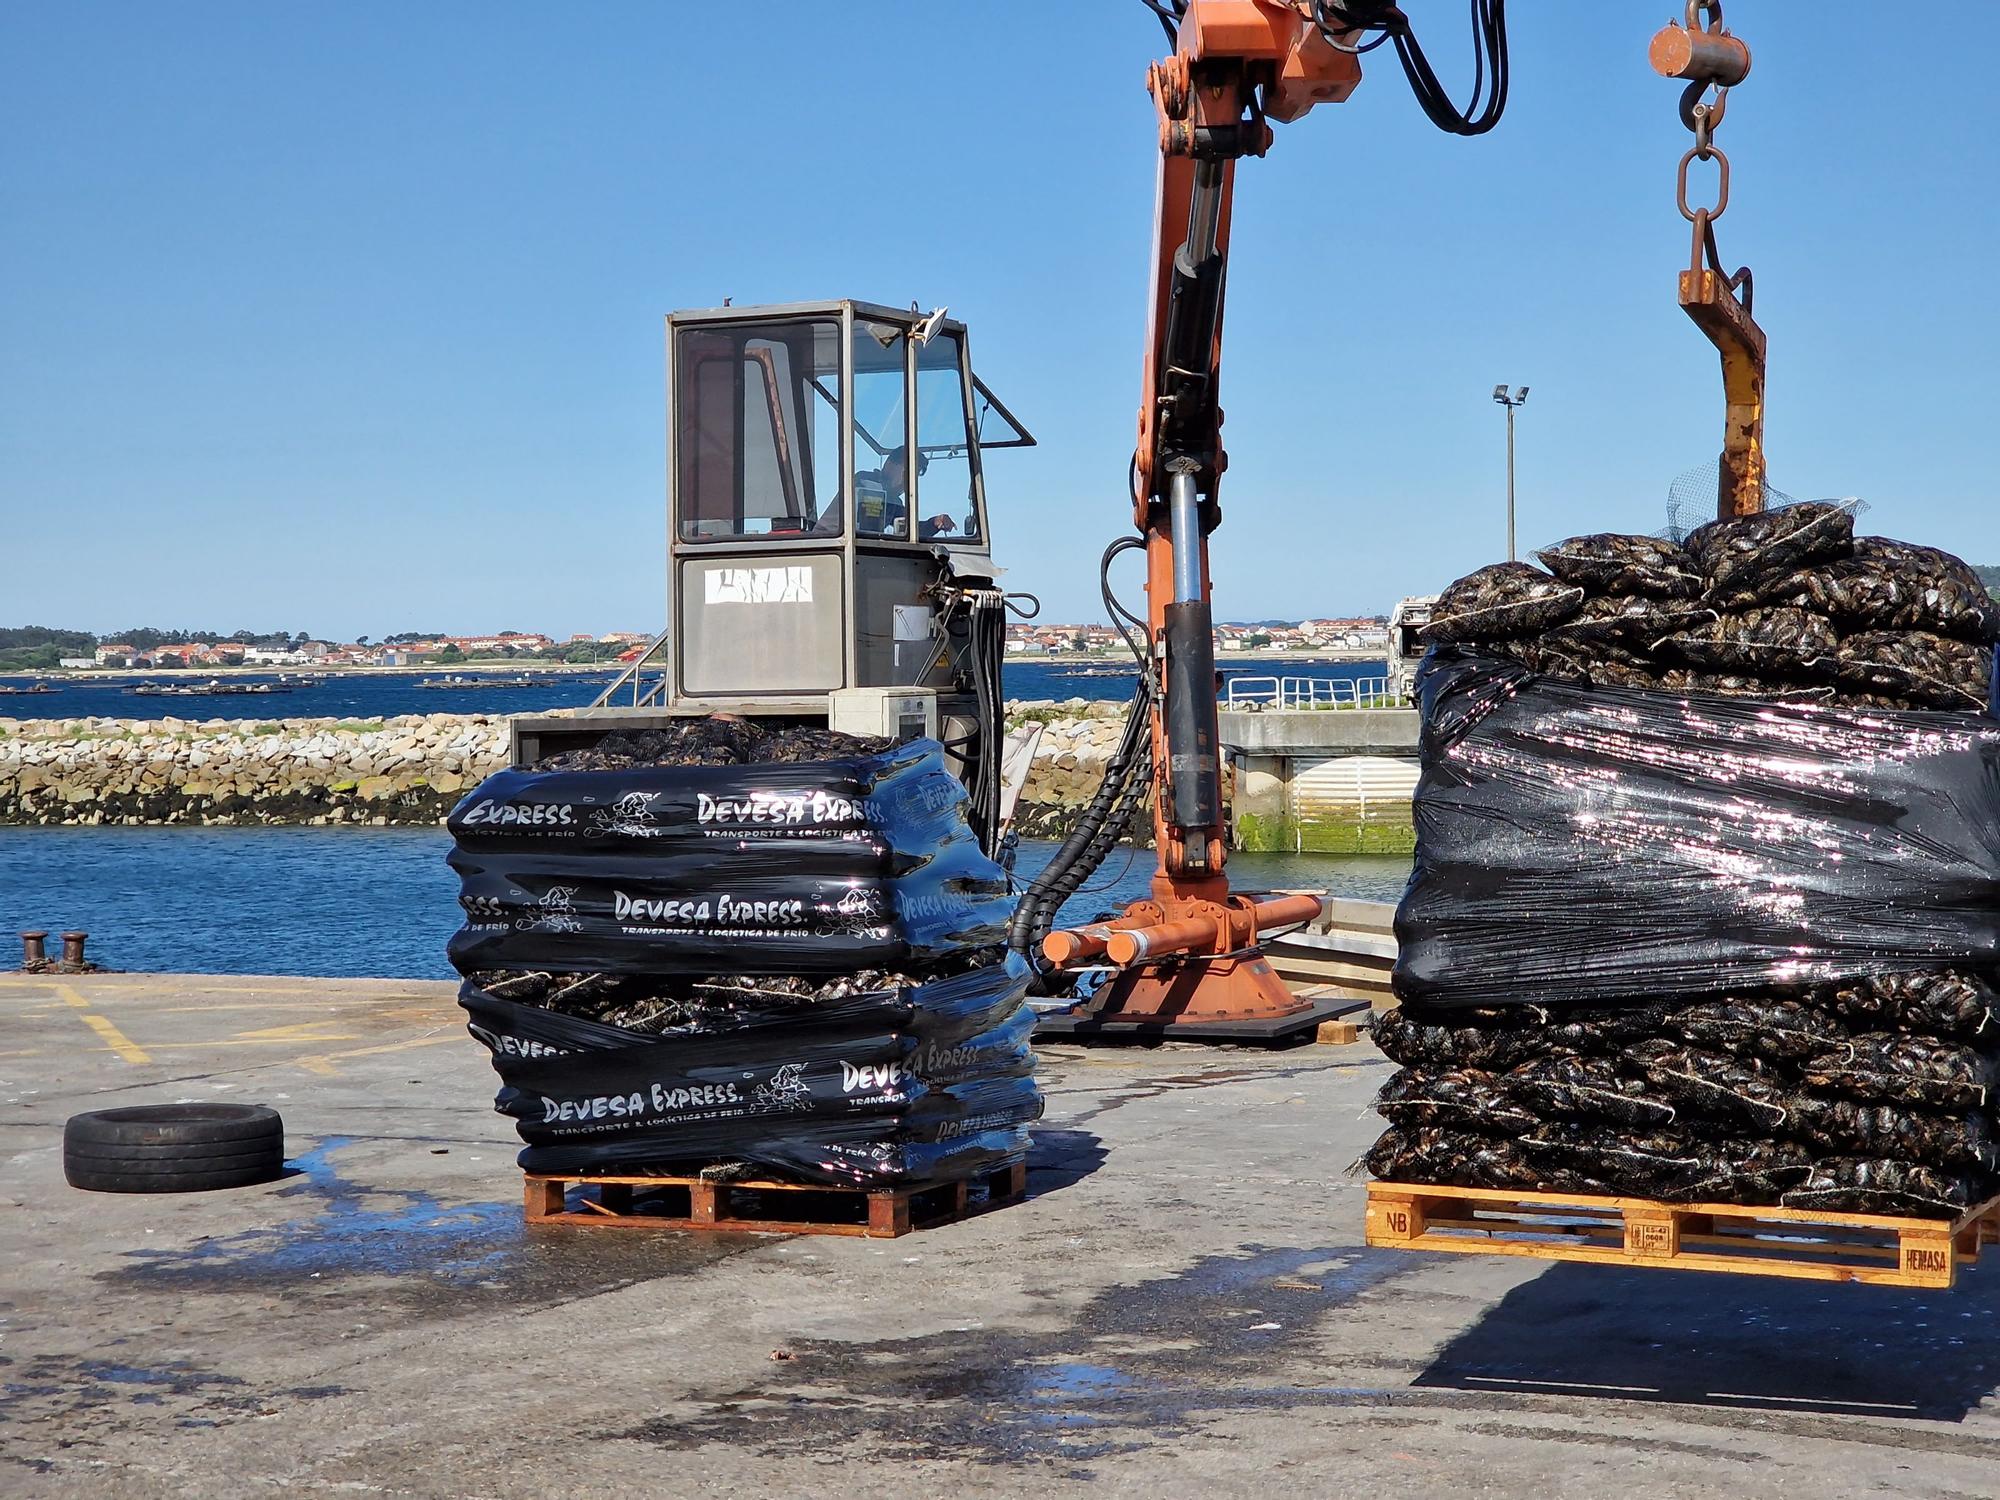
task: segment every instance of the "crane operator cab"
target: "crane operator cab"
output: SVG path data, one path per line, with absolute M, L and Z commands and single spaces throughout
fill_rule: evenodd
M 993 588 L 982 455 L 1034 441 L 972 373 L 964 326 L 943 316 L 844 302 L 676 313 L 668 319 L 672 438 L 670 489 L 671 641 L 668 700 L 690 711 L 828 712 L 828 694 L 851 689 L 927 688 L 949 696 L 959 687 L 952 588 Z
M 936 736 L 956 744 L 995 740 L 1003 600 L 995 587 L 982 457 L 995 448 L 1032 446 L 1034 440 L 973 373 L 963 325 L 946 317 L 846 300 L 672 313 L 667 320 L 669 463 L 668 629 L 591 707 L 571 717 L 515 721 L 514 764 L 593 741 L 614 728 L 650 727 L 663 718 L 723 712 L 823 724 L 857 733 Z

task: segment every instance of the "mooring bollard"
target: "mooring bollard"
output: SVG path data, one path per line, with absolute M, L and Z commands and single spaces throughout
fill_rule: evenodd
M 66 966 L 82 967 L 85 963 L 84 947 L 88 934 L 82 931 L 67 931 L 61 934 L 62 944 L 62 963 Z
M 23 945 L 23 969 L 31 970 L 46 964 L 45 942 L 48 935 L 46 931 L 24 931 L 19 934 Z

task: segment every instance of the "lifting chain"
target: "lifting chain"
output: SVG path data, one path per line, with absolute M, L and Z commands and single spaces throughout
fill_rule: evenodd
M 1733 276 L 1723 271 L 1712 225 L 1727 210 L 1730 192 L 1730 161 L 1714 141 L 1714 132 L 1725 116 L 1729 84 L 1712 72 L 1694 75 L 1680 99 L 1680 118 L 1694 136 L 1694 143 L 1681 157 L 1677 168 L 1676 195 L 1679 212 L 1693 227 L 1690 268 L 1698 272 L 1705 266 L 1726 278 L 1732 291 L 1739 291 L 1746 312 L 1750 310 L 1754 286 L 1748 268 L 1740 268 Z M 1687 0 L 1685 30 L 1693 38 L 1720 46 L 1733 42 L 1724 24 L 1722 0 Z M 1696 160 L 1716 163 L 1717 173 L 1714 201 L 1711 206 L 1693 207 L 1689 200 L 1689 169 Z
M 1720 353 L 1726 406 L 1724 447 L 1718 462 L 1717 515 L 1724 518 L 1757 514 L 1764 509 L 1766 489 L 1762 434 L 1766 341 L 1753 316 L 1751 272 L 1745 267 L 1730 275 L 1720 264 L 1713 224 L 1728 208 L 1731 164 L 1715 143 L 1715 133 L 1725 114 L 1728 90 L 1745 79 L 1751 67 L 1750 50 L 1724 27 L 1722 0 L 1687 0 L 1685 25 L 1674 21 L 1652 38 L 1648 57 L 1656 73 L 1686 82 L 1679 113 L 1695 140 L 1679 160 L 1676 189 L 1679 212 L 1693 225 L 1689 267 L 1678 275 L 1680 305 Z M 1699 207 L 1689 204 L 1688 169 L 1695 160 L 1717 163 L 1715 201 Z

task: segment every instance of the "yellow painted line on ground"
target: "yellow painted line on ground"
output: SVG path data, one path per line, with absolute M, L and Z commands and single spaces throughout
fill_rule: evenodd
M 463 1040 L 463 1034 L 455 1031 L 450 1034 L 422 1036 L 395 1042 L 325 1054 L 304 1055 L 290 1060 L 291 1064 L 322 1076 L 338 1076 L 340 1071 L 337 1065 L 339 1060 L 390 1053 Z
M 396 998 L 409 999 L 422 998 L 411 991 L 389 987 L 391 982 L 334 979 L 233 983 L 212 983 L 184 976 L 135 974 L 91 976 L 90 983 L 103 994 L 128 994 L 136 998 L 177 999 L 201 995 L 317 995 L 329 1003 Z
M 132 1042 L 112 1023 L 102 1016 L 92 1013 L 84 1013 L 81 1019 L 106 1042 L 110 1049 L 130 1064 L 146 1064 L 152 1061 L 148 1053 Z
M 359 1034 L 342 1028 L 344 1023 L 334 1020 L 320 1020 L 265 1028 L 249 1029 L 235 1033 L 232 1039 L 240 1043 L 281 1042 L 332 1042 L 358 1039 Z
M 56 984 L 54 989 L 66 1003 L 80 1011 L 83 1022 L 105 1041 L 108 1047 L 126 1062 L 133 1064 L 149 1064 L 152 1058 L 133 1042 L 111 1021 L 88 1010 L 89 1002 L 68 984 Z
M 153 1051 L 166 1052 L 194 1050 L 198 1051 L 215 1048 L 272 1047 L 296 1046 L 303 1042 L 336 1042 L 356 1039 L 359 1033 L 343 1033 L 327 1037 L 242 1039 L 238 1038 L 202 1039 L 174 1042 L 151 1041 L 147 1044 Z
M 336 1010 L 323 1001 L 281 1000 L 277 1001 L 206 1002 L 155 1006 L 150 1008 L 157 1014 L 195 1014 L 231 1011 L 280 1011 L 288 1009 Z

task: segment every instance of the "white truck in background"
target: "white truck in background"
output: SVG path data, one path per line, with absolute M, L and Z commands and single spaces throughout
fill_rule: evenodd
M 1388 620 L 1387 675 L 1390 698 L 1399 705 L 1415 706 L 1415 675 L 1427 648 L 1417 635 L 1430 621 L 1439 595 L 1406 597 L 1398 602 Z

